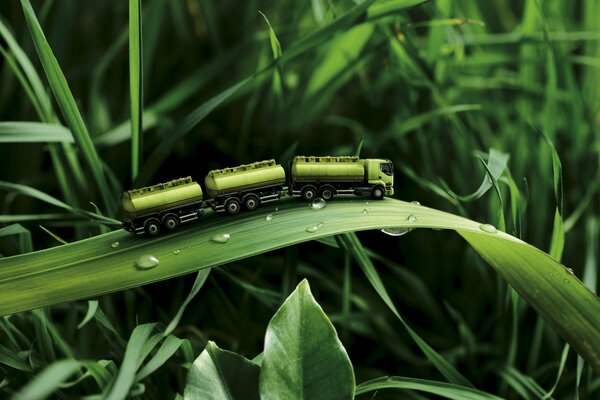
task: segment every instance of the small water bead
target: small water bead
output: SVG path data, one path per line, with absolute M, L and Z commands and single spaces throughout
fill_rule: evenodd
M 172 251 L 173 255 L 178 255 L 180 254 L 180 250 L 178 249 L 176 249 Z
M 324 224 L 325 223 L 321 222 L 320 223 L 313 225 L 310 226 L 305 229 L 305 231 L 309 233 L 313 233 L 319 230 Z
M 230 234 L 226 233 L 221 233 L 223 234 L 216 234 L 212 236 L 210 240 L 214 242 L 223 244 L 228 242 L 230 238 Z
M 368 211 L 365 207 L 362 211 L 362 214 L 365 215 L 369 212 Z
M 416 216 L 412 214 L 408 216 L 407 219 L 410 222 L 416 222 L 417 220 L 417 216 Z
M 266 221 L 271 221 L 273 219 L 273 215 L 272 214 L 268 214 L 265 218 Z
M 117 241 L 113 242 L 112 241 L 111 246 L 112 248 L 116 248 L 119 247 L 120 243 Z
M 155 256 L 151 255 L 142 255 L 135 263 L 136 268 L 141 269 L 148 269 L 153 268 L 159 265 L 159 261 Z
M 493 225 L 489 224 L 482 224 L 478 227 L 483 231 L 489 233 L 497 233 L 497 230 Z
M 278 207 L 276 207 L 274 211 L 276 212 L 279 211 Z
M 382 232 L 390 236 L 402 236 L 410 232 L 412 228 L 406 227 L 395 227 L 391 228 L 387 228 L 381 229 L 381 233 Z
M 567 271 L 572 275 L 574 275 L 574 270 L 571 268 L 566 268 Z
M 326 206 L 326 202 L 324 199 L 320 198 L 316 198 L 316 199 L 312 201 L 311 206 L 312 209 L 322 209 Z
M 418 201 L 411 201 L 411 204 L 420 205 L 420 202 Z

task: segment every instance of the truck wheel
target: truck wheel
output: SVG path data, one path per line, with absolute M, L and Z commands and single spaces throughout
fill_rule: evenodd
M 385 191 L 383 187 L 378 185 L 373 188 L 371 192 L 371 197 L 378 200 L 383 199 L 384 195 L 385 195 Z
M 333 197 L 335 193 L 335 189 L 331 186 L 329 185 L 325 185 L 327 186 L 323 186 L 320 190 L 320 197 L 327 201 L 328 201 Z
M 244 202 L 244 206 L 248 211 L 255 210 L 259 205 L 259 199 L 255 194 L 250 194 L 245 196 L 243 202 Z
M 313 186 L 311 185 L 303 188 L 301 195 L 304 200 L 308 202 L 313 201 L 316 197 L 317 193 L 317 189 Z
M 147 235 L 153 237 L 159 235 L 161 229 L 160 222 L 159 220 L 155 218 L 151 218 L 146 221 L 144 225 L 144 229 Z
M 233 215 L 239 213 L 241 207 L 240 205 L 240 201 L 236 198 L 229 198 L 225 203 L 225 208 L 228 214 Z
M 178 217 L 174 214 L 167 214 L 163 219 L 163 227 L 168 231 L 172 231 L 177 228 L 180 222 Z

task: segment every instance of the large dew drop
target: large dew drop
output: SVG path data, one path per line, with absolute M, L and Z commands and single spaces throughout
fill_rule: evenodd
M 273 217 L 273 215 L 272 214 L 268 214 L 265 218 L 266 221 L 272 221 Z
M 410 222 L 416 222 L 417 220 L 417 216 L 416 216 L 412 214 L 408 216 L 407 219 Z
M 483 231 L 489 233 L 497 233 L 497 230 L 493 225 L 489 224 L 482 224 L 478 227 Z
M 401 236 L 406 234 L 410 232 L 412 228 L 406 227 L 394 227 L 392 228 L 387 228 L 381 229 L 381 233 L 382 232 L 390 236 Z
M 159 261 L 155 256 L 151 255 L 142 255 L 135 263 L 136 268 L 141 269 L 148 269 L 153 268 L 159 265 Z
M 326 204 L 326 202 L 324 199 L 320 198 L 316 198 L 316 199 L 312 201 L 311 206 L 312 209 L 321 209 L 325 208 Z
M 116 248 L 119 247 L 120 243 L 117 241 L 113 242 L 112 241 L 111 246 L 112 248 Z
M 411 201 L 411 204 L 420 205 L 420 202 L 418 201 Z
M 212 236 L 210 240 L 214 242 L 223 244 L 228 242 L 230 239 L 230 234 L 226 233 L 221 233 L 223 234 L 216 234 Z

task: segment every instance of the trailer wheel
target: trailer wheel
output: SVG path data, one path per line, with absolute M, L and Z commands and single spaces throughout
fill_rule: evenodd
M 228 214 L 233 215 L 239 213 L 241 207 L 239 199 L 235 198 L 229 198 L 225 203 L 225 208 Z
M 328 201 L 333 197 L 335 193 L 335 189 L 332 186 L 328 185 L 324 185 L 320 190 L 320 197 L 327 201 Z
M 178 217 L 174 214 L 170 213 L 163 217 L 163 226 L 167 231 L 171 231 L 175 230 L 178 226 L 180 222 Z
M 249 194 L 245 196 L 243 200 L 244 206 L 247 210 L 251 211 L 256 209 L 259 205 L 259 197 L 253 194 Z
M 385 194 L 385 191 L 383 187 L 379 185 L 378 185 L 374 187 L 371 192 L 371 197 L 378 200 L 384 199 L 383 198 Z
M 316 198 L 317 194 L 317 188 L 311 185 L 307 185 L 309 186 L 305 186 L 302 190 L 301 195 L 304 200 L 308 202 L 312 201 Z
M 153 237 L 159 235 L 161 229 L 160 222 L 158 219 L 154 218 L 149 218 L 144 224 L 144 229 L 147 235 Z

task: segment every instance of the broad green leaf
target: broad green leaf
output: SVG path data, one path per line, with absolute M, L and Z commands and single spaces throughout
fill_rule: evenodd
M 337 336 L 335 329 L 312 295 L 308 282 L 304 279 L 286 300 L 270 321 L 267 329 L 260 376 L 260 389 L 261 399 L 347 399 L 353 396 L 355 383 L 352 365 L 344 348 Z
M 347 232 L 392 227 L 454 229 L 462 236 L 516 289 L 520 296 L 536 309 L 555 330 L 594 368 L 600 369 L 600 300 L 560 263 L 543 252 L 520 240 L 504 233 L 485 227 L 483 231 L 478 222 L 415 204 L 391 199 L 376 202 L 370 200 L 368 214 L 361 214 L 366 205 L 361 201 L 340 198 L 330 202 L 321 210 L 308 209 L 303 202 L 291 199 L 277 203 L 278 210 L 271 221 L 266 221 L 266 215 L 274 212 L 268 208 L 227 218 L 209 212 L 199 222 L 182 227 L 179 231 L 152 239 L 133 235 L 121 230 L 51 249 L 0 259 L 0 291 L 4 295 L 0 306 L 0 316 L 65 301 L 92 297 L 184 274 L 302 242 Z M 145 270 L 136 269 L 135 262 L 144 255 L 153 255 L 160 261 L 157 267 Z M 230 233 L 231 240 L 224 244 L 211 241 L 212 235 Z M 311 233 L 305 229 L 321 222 L 323 226 Z M 409 214 L 418 217 L 414 223 L 408 220 Z M 111 245 L 114 241 L 121 243 L 115 249 Z
M 204 350 L 194 362 L 188 373 L 183 398 L 187 400 L 259 400 L 258 386 L 260 366 L 235 353 L 220 349 L 214 342 L 209 341 Z
M 143 123 L 143 77 L 142 34 L 141 0 L 129 0 L 129 67 L 130 89 L 131 132 L 131 179 L 135 180 L 138 174 L 141 162 L 143 151 L 142 129 Z
M 501 398 L 491 394 L 472 388 L 444 382 L 395 376 L 379 378 L 362 383 L 356 387 L 356 396 L 385 389 L 399 389 L 414 390 L 432 394 L 445 398 L 457 400 L 500 400 Z
M 30 32 L 38 55 L 58 104 L 67 123 L 85 159 L 89 165 L 105 205 L 111 215 L 114 210 L 115 200 L 110 193 L 103 169 L 102 163 L 93 144 L 87 128 L 79 111 L 66 79 L 49 45 L 29 0 L 20 0 Z
M 63 126 L 50 124 L 30 122 L 0 122 L 0 143 L 14 143 L 37 142 L 47 143 L 52 142 L 59 142 L 72 143 L 74 140 L 70 131 Z

